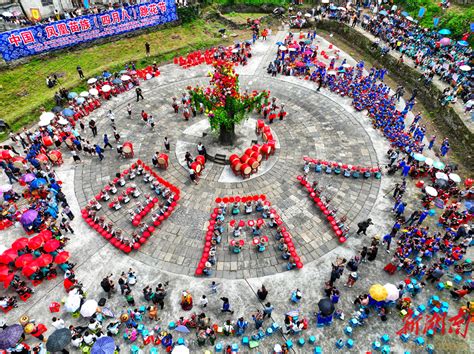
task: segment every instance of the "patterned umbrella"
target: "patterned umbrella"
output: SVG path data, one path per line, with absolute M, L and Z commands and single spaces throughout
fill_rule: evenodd
M 6 328 L 2 331 L 0 331 L 0 349 L 8 349 L 16 345 L 18 341 L 23 333 L 23 328 L 20 324 L 16 324 Z

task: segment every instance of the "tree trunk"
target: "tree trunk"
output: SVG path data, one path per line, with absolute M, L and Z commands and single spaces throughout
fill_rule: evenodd
M 221 126 L 220 129 L 219 138 L 219 142 L 223 145 L 233 145 L 236 137 L 234 128 L 235 128 L 234 124 L 233 124 L 229 127 Z

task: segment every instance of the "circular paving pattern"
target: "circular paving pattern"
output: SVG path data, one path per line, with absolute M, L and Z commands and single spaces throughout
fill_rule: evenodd
M 208 163 L 200 184 L 196 186 L 190 182 L 187 170 L 180 165 L 176 154 L 170 153 L 170 167 L 165 171 L 157 171 L 164 178 L 181 189 L 181 199 L 175 211 L 165 223 L 159 227 L 143 247 L 127 255 L 117 252 L 120 257 L 131 257 L 164 270 L 187 275 L 193 275 L 201 255 L 208 220 L 216 198 L 228 195 L 242 195 L 265 194 L 280 215 L 294 239 L 295 247 L 303 263 L 311 262 L 337 246 L 337 241 L 332 231 L 296 179 L 297 175 L 302 173 L 303 156 L 344 162 L 349 164 L 378 165 L 376 153 L 367 133 L 354 115 L 329 98 L 299 85 L 264 76 L 257 79 L 242 75 L 241 87 L 259 90 L 270 88 L 272 96 L 284 104 L 288 114 L 284 122 L 277 121 L 271 126 L 279 138 L 280 148 L 272 158 L 276 162 L 266 173 L 251 180 L 234 183 L 219 182 L 224 166 Z M 123 141 L 130 139 L 134 144 L 135 156 L 149 164 L 155 151 L 163 150 L 163 139 L 166 135 L 171 142 L 173 151 L 184 130 L 197 121 L 184 122 L 181 113 L 175 115 L 171 107 L 171 97 L 180 95 L 188 85 L 203 85 L 209 82 L 202 69 L 198 76 L 172 82 L 161 78 L 144 84 L 145 101 L 134 102 L 134 92 L 129 92 L 105 104 L 96 115 L 100 134 L 106 132 L 112 136 L 112 130 L 104 112 L 110 108 L 115 112 L 117 126 Z M 332 200 L 331 204 L 338 209 L 338 216 L 347 215 L 349 223 L 353 225 L 368 215 L 373 207 L 381 182 L 374 179 L 350 179 L 340 176 L 311 173 L 308 180 L 318 179 L 325 192 Z M 273 237 L 265 253 L 258 253 L 250 245 L 237 255 L 229 252 L 227 235 L 218 248 L 218 259 L 214 276 L 225 278 L 246 278 L 263 276 L 285 271 L 286 262 L 282 258 Z M 129 166 L 132 161 L 117 159 L 115 152 L 107 153 L 104 162 L 86 161 L 76 167 L 75 180 L 75 191 L 79 202 L 82 207 L 119 171 Z M 133 228 L 127 215 L 127 208 L 132 207 L 131 203 L 117 212 L 103 208 L 107 218 L 127 233 L 131 233 Z M 155 131 L 150 131 L 138 117 L 142 108 L 155 117 Z M 135 118 L 131 120 L 127 119 L 126 105 L 130 102 L 133 106 Z M 149 190 L 145 184 L 137 184 L 147 194 Z

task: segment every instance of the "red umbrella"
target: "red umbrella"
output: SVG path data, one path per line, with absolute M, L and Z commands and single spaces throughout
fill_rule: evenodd
M 36 236 L 30 239 L 28 243 L 28 247 L 33 250 L 35 250 L 39 248 L 43 245 L 43 240 L 41 236 L 39 235 Z
M 41 231 L 38 235 L 39 237 L 40 235 L 43 240 L 45 242 L 51 239 L 52 237 L 52 232 L 49 230 L 45 230 Z
M 30 276 L 36 272 L 39 268 L 37 264 L 36 265 L 34 261 L 29 264 L 23 267 L 22 272 L 23 275 L 29 278 Z
M 12 248 L 13 249 L 17 251 L 22 249 L 26 247 L 28 243 L 29 239 L 25 237 L 22 237 L 13 242 L 11 246 Z
M 15 275 L 14 273 L 11 273 L 7 275 L 3 281 L 4 283 L 4 287 L 6 290 L 9 286 Z
M 49 254 L 42 254 L 41 256 L 37 258 L 35 262 L 41 267 L 44 267 L 52 263 L 53 261 L 53 256 Z
M 33 255 L 29 253 L 27 253 L 18 257 L 15 261 L 15 267 L 19 268 L 23 268 L 26 265 L 32 262 L 34 259 Z
M 18 256 L 17 251 L 16 251 L 12 249 L 7 249 L 9 250 L 4 251 L 2 255 L 0 255 L 0 264 L 8 264 L 14 261 Z
M 56 250 L 60 245 L 60 243 L 58 240 L 54 239 L 50 239 L 44 244 L 43 248 L 45 252 L 52 252 Z
M 68 261 L 68 260 L 70 256 L 69 252 L 65 251 L 64 251 L 62 252 L 61 252 L 56 256 L 54 261 L 58 264 L 62 264 Z
M 10 269 L 9 267 L 5 265 L 1 265 L 0 268 L 0 281 L 3 281 L 8 275 L 10 271 Z
M 326 64 L 323 62 L 318 62 L 317 66 L 318 65 L 320 67 L 326 67 Z

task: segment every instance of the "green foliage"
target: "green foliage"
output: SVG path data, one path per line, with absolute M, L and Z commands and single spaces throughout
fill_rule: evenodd
M 178 13 L 178 18 L 180 19 L 182 23 L 187 23 L 191 22 L 195 20 L 199 17 L 199 10 L 200 10 L 199 6 L 195 5 L 196 6 L 178 7 L 177 11 Z
M 471 22 L 474 22 L 474 7 L 470 6 L 465 8 L 460 8 L 456 7 L 443 10 L 439 5 L 440 1 L 434 0 L 397 0 L 394 2 L 404 10 L 409 12 L 412 17 L 419 20 L 422 27 L 433 28 L 433 18 L 440 18 L 439 24 L 437 28 L 449 28 L 452 32 L 451 38 L 459 39 L 463 34 L 470 31 L 469 27 Z M 424 7 L 426 11 L 424 15 L 421 19 L 417 18 L 420 7 Z
M 216 0 L 212 1 L 208 1 L 214 3 L 221 5 L 228 6 L 239 4 L 251 5 L 255 6 L 268 5 L 283 6 L 289 3 L 289 1 L 285 0 L 265 0 L 267 1 L 261 0 Z

